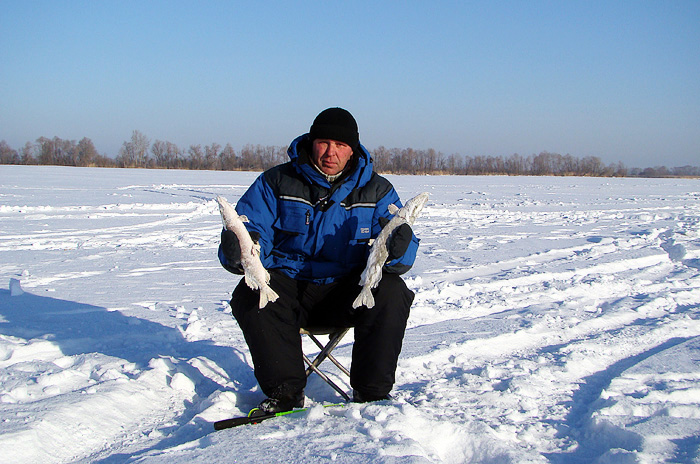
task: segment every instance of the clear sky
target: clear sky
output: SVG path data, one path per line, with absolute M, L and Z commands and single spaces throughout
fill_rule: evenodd
M 42 136 L 78 140 L 89 136 L 100 153 L 113 156 L 136 129 L 150 138 L 170 141 L 187 150 L 190 144 L 230 143 L 237 151 L 246 144 L 287 145 L 294 137 L 307 131 L 314 117 L 327 106 L 342 106 L 352 112 L 358 121 L 362 143 L 371 149 L 379 146 L 423 149 L 432 148 L 445 154 L 508 156 L 516 152 L 524 156 L 545 151 L 582 157 L 599 156 L 606 164 L 621 161 L 629 167 L 700 165 L 700 1 L 420 1 L 123 1 L 64 1 L 0 0 L 0 137 L 15 149 Z

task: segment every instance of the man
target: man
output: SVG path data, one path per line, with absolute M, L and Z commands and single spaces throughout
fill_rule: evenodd
M 251 353 L 256 378 L 262 390 L 269 397 L 258 406 L 263 412 L 272 413 L 303 407 L 306 380 L 299 329 L 305 326 L 354 326 L 355 340 L 352 353 L 351 380 L 354 401 L 363 402 L 387 399 L 395 381 L 395 371 L 413 295 L 399 275 L 410 269 L 416 256 L 418 241 L 408 224 L 400 225 L 387 242 L 390 255 L 375 295 L 375 307 L 352 309 L 352 303 L 360 291 L 359 280 L 369 255 L 370 243 L 390 218 L 389 204 L 401 205 L 398 195 L 389 181 L 373 172 L 371 155 L 360 143 L 356 121 L 347 110 L 329 107 L 316 117 L 308 134 L 301 135 L 292 142 L 288 150 L 290 161 L 269 170 L 259 176 L 237 203 L 237 213 L 248 217 L 247 230 L 260 245 L 262 263 L 270 273 L 270 285 L 280 298 L 258 309 L 259 294 L 241 280 L 232 295 L 231 309 L 242 330 Z M 218 254 L 224 269 L 241 274 L 239 241 L 232 232 L 223 230 Z

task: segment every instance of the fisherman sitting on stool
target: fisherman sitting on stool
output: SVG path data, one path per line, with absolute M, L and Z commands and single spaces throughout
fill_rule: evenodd
M 232 311 L 242 330 L 251 353 L 256 379 L 267 398 L 258 407 L 265 413 L 284 412 L 304 405 L 306 378 L 299 331 L 304 326 L 354 327 L 355 340 L 352 353 L 351 380 L 354 401 L 363 402 L 387 399 L 395 381 L 395 372 L 410 309 L 414 296 L 400 276 L 412 267 L 419 243 L 409 225 L 404 223 L 393 232 L 387 241 L 389 255 L 378 286 L 373 292 L 376 305 L 370 309 L 363 305 L 354 310 L 352 305 L 360 291 L 359 280 L 368 258 L 370 244 L 390 218 L 389 205 L 401 206 L 398 194 L 387 179 L 373 172 L 371 155 L 360 142 L 356 121 L 347 110 L 329 107 L 316 117 L 309 132 L 295 139 L 287 150 L 290 160 L 261 174 L 237 203 L 236 211 L 250 220 L 245 224 L 252 238 L 259 243 L 262 263 L 270 274 L 270 287 L 280 297 L 259 309 L 259 292 L 250 289 L 242 278 L 231 298 Z M 218 254 L 223 267 L 234 273 L 241 274 L 239 241 L 233 232 L 223 230 Z

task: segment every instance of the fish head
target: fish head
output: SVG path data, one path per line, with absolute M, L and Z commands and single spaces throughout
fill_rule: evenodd
M 423 192 L 407 201 L 403 208 L 397 214 L 404 219 L 410 224 L 414 222 L 426 203 L 429 197 L 429 192 Z

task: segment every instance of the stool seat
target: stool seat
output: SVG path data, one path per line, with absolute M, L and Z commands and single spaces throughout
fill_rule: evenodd
M 313 372 L 319 375 L 326 383 L 337 391 L 346 401 L 350 401 L 349 395 L 341 388 L 337 385 L 324 373 L 319 369 L 319 365 L 327 358 L 334 364 L 346 375 L 350 378 L 350 373 L 331 353 L 337 346 L 350 329 L 349 327 L 304 327 L 300 329 L 300 334 L 308 336 L 318 347 L 321 351 L 312 362 L 306 354 L 302 353 L 303 358 L 308 366 L 306 373 L 307 378 Z M 318 340 L 317 335 L 329 335 L 329 340 L 325 345 Z
M 300 334 L 307 335 L 329 335 L 347 329 L 342 327 L 327 327 L 321 326 L 323 327 L 302 327 L 300 330 Z

